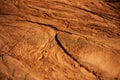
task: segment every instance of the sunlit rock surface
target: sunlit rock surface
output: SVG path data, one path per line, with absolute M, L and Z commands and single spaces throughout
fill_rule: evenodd
M 120 80 L 120 2 L 105 2 L 101 0 L 0 0 L 0 80 Z

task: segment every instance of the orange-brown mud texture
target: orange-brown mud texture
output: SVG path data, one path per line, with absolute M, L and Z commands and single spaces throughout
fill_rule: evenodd
M 0 80 L 120 80 L 120 2 L 107 2 L 100 0 L 0 0 Z

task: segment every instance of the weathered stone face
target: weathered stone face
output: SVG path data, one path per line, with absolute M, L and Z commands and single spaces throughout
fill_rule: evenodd
M 120 78 L 120 14 L 120 3 L 118 2 L 111 3 L 100 0 L 1 0 L 0 3 L 0 80 L 119 80 Z

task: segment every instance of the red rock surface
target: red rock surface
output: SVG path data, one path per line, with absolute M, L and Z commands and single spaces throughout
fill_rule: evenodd
M 120 2 L 105 2 L 101 0 L 0 0 L 0 80 L 120 80 Z

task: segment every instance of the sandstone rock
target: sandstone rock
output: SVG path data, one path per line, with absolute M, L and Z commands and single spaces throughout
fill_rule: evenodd
M 0 80 L 120 80 L 120 3 L 118 2 L 111 3 L 100 0 L 1 0 L 0 3 Z

